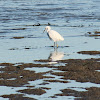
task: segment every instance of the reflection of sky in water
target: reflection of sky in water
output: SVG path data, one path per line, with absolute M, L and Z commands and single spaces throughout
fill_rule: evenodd
M 33 62 L 33 60 L 42 59 L 48 59 L 49 55 L 50 57 L 51 52 L 55 57 L 51 58 L 52 60 L 56 60 L 56 59 L 60 60 L 59 57 L 61 57 L 61 59 L 75 59 L 80 58 L 84 59 L 85 58 L 89 58 L 93 57 L 94 58 L 99 57 L 99 55 L 93 55 L 95 56 L 89 55 L 85 55 L 77 54 L 77 52 L 82 51 L 95 50 L 99 50 L 99 39 L 95 39 L 92 37 L 78 36 L 80 37 L 68 37 L 66 36 L 64 41 L 63 42 L 59 42 L 59 45 L 64 46 L 70 46 L 68 47 L 62 47 L 64 48 L 59 47 L 57 50 L 58 54 L 62 54 L 60 56 L 56 58 L 57 57 L 53 54 L 54 52 L 55 53 L 53 48 L 51 47 L 45 47 L 48 46 L 54 45 L 52 44 L 54 43 L 47 38 L 40 38 L 42 39 L 36 38 L 32 38 L 16 39 L 2 39 L 0 40 L 1 44 L 0 49 L 0 62 L 10 62 L 14 63 L 19 62 Z M 15 48 L 15 50 L 10 50 L 8 49 L 13 49 L 11 48 Z M 27 48 L 26 47 L 31 49 L 24 49 Z M 42 35 L 45 37 L 45 34 Z
M 100 1 L 93 1 L 95 0 L 88 1 L 86 0 L 82 1 L 78 0 L 73 2 L 69 0 L 65 1 L 53 0 L 48 1 L 44 0 L 43 1 L 39 0 L 32 0 L 29 2 L 21 0 L 15 1 L 10 0 L 8 1 L 10 2 L 1 0 L 0 3 L 0 7 L 2 7 L 2 9 L 0 9 L 1 14 L 0 17 L 0 27 L 1 31 L 0 32 L 0 36 L 6 36 L 4 37 L 0 37 L 0 62 L 10 62 L 14 63 L 19 62 L 33 62 L 33 60 L 44 59 L 48 59 L 49 54 L 54 51 L 53 48 L 47 47 L 53 45 L 53 41 L 52 43 L 47 37 L 47 33 L 42 34 L 44 29 L 46 25 L 44 25 L 48 23 L 52 24 L 51 28 L 55 30 L 61 34 L 63 36 L 65 40 L 61 42 L 58 42 L 59 46 L 68 46 L 70 47 L 58 48 L 58 52 L 60 52 L 64 53 L 64 57 L 61 59 L 76 59 L 83 58 L 81 59 L 95 57 L 99 58 L 98 57 L 100 56 L 93 56 L 77 54 L 78 51 L 89 50 L 100 50 L 99 45 L 99 39 L 95 39 L 95 37 L 90 37 L 80 36 L 90 32 L 99 31 L 100 23 L 99 25 L 100 20 L 99 15 L 100 17 L 100 13 L 99 7 L 100 9 L 99 3 Z M 17 36 L 23 36 L 27 38 L 21 39 L 11 39 L 11 38 Z M 41 26 L 32 26 L 32 25 L 40 22 Z M 24 30 L 12 30 L 14 29 L 18 29 L 20 28 L 27 28 Z M 10 50 L 8 49 L 13 49 L 11 48 L 17 48 L 14 50 Z M 27 47 L 31 49 L 23 49 Z
M 32 67 L 34 68 L 25 68 L 24 70 L 36 71 L 34 72 L 37 73 L 41 73 L 39 72 L 43 73 L 41 72 L 47 72 L 52 70 L 53 69 L 55 68 L 48 68 L 44 67 L 42 68 L 36 67 Z

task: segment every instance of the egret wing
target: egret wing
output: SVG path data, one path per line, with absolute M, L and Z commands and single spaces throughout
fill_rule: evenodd
M 57 41 L 64 40 L 64 38 L 57 32 L 53 30 L 51 30 L 48 34 L 50 39 L 54 40 L 52 41 Z

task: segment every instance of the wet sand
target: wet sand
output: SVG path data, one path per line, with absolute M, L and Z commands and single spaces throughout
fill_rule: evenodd
M 16 91 L 18 92 L 17 94 L 3 95 L 0 97 L 7 98 L 8 98 L 12 100 L 18 100 L 18 99 L 22 100 L 26 99 L 27 100 L 37 100 L 32 98 L 26 97 L 25 96 L 26 94 L 39 95 L 45 94 L 46 92 L 46 90 L 50 90 L 51 88 L 46 87 L 34 88 L 36 86 L 30 86 L 29 81 L 34 82 L 35 80 L 46 79 L 43 83 L 39 84 L 42 85 L 49 84 L 53 82 L 54 83 L 68 83 L 67 79 L 68 80 L 76 80 L 76 82 L 80 82 L 82 83 L 89 82 L 93 83 L 100 84 L 100 80 L 99 75 L 100 77 L 100 72 L 97 70 L 100 70 L 100 58 L 93 58 L 89 59 L 70 59 L 58 61 L 58 63 L 62 63 L 66 65 L 64 66 L 57 66 L 46 64 L 45 64 L 25 63 L 16 64 L 8 63 L 0 63 L 0 66 L 2 66 L 0 69 L 0 86 L 9 86 L 13 88 L 14 87 L 27 87 L 27 89 L 20 90 Z M 56 94 L 50 98 L 55 98 L 58 96 L 74 96 L 75 98 L 75 100 L 99 100 L 100 96 L 100 88 L 95 87 L 91 87 L 89 88 L 84 88 L 88 91 L 76 91 L 72 89 L 67 89 L 59 90 L 63 92 L 59 94 Z M 52 71 L 42 72 L 36 73 L 35 71 L 25 70 L 25 68 L 35 68 L 33 67 L 42 68 L 44 67 L 49 68 L 56 68 L 54 69 L 59 71 L 60 72 L 55 72 L 51 70 Z M 49 76 L 45 76 L 45 74 L 49 74 L 48 73 L 52 75 L 61 76 L 62 76 L 62 80 L 58 80 L 54 79 L 54 77 Z M 48 60 L 38 60 L 35 62 L 42 62 L 46 63 L 50 61 Z M 86 54 L 90 54 L 90 52 L 94 55 L 94 51 L 88 51 L 86 52 L 85 50 Z M 73 86 L 72 88 L 74 88 Z

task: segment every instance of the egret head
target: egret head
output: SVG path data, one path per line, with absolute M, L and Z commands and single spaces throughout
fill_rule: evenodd
M 50 32 L 49 31 L 51 30 L 51 27 L 50 26 L 46 26 L 44 31 Z

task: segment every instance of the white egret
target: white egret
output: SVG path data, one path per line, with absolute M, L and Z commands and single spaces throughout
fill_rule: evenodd
M 54 47 L 57 46 L 58 47 L 57 41 L 63 41 L 64 39 L 59 33 L 53 30 L 52 31 L 50 26 L 46 26 L 45 30 L 43 31 L 46 31 L 49 38 L 49 39 L 54 41 Z

